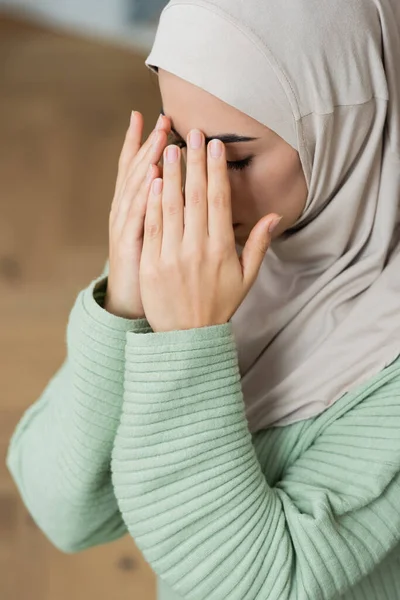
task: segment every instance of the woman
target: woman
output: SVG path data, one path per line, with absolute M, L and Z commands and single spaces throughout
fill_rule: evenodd
M 157 575 L 159 600 L 310 600 L 394 600 L 400 597 L 400 313 L 399 309 L 400 87 L 400 9 L 397 0 L 314 2 L 299 0 L 280 2 L 225 0 L 173 0 L 164 9 L 147 67 L 158 73 L 164 111 L 154 146 L 148 141 L 140 148 L 142 118 L 135 114 L 122 152 L 110 220 L 110 255 L 103 273 L 78 295 L 67 326 L 68 357 L 39 399 L 21 419 L 10 445 L 8 464 L 30 513 L 52 542 L 66 552 L 74 552 L 130 534 Z M 186 182 L 183 191 L 179 159 L 185 144 Z M 163 153 L 173 129 L 172 161 Z M 268 229 L 275 216 L 283 217 L 271 234 Z M 219 136 L 227 143 L 206 142 Z

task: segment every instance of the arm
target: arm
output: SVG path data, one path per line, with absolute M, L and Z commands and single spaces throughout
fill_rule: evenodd
M 400 438 L 400 384 L 377 398 L 372 395 L 337 420 L 331 418 L 323 431 L 314 430 L 312 443 L 288 466 L 274 486 L 269 485 L 258 460 L 246 420 L 234 337 L 229 324 L 190 330 L 142 335 L 127 333 L 125 391 L 121 418 L 112 455 L 113 478 L 116 496 L 129 532 L 153 569 L 184 600 L 265 600 L 329 600 L 342 594 L 372 571 L 400 541 Z
M 119 511 L 112 486 L 110 470 L 111 451 L 120 415 L 123 392 L 124 368 L 124 353 L 127 331 L 149 331 L 149 324 L 145 319 L 133 321 L 111 315 L 102 308 L 107 284 L 108 260 L 103 273 L 78 295 L 69 317 L 66 334 L 67 356 L 63 364 L 49 382 L 39 398 L 25 413 L 18 424 L 10 442 L 7 458 L 7 465 L 27 508 L 37 524 L 55 546 L 66 552 L 74 552 L 119 538 L 127 532 Z

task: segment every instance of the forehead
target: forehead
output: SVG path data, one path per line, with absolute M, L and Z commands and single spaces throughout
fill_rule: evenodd
M 195 127 L 200 129 L 207 135 L 228 132 L 234 132 L 253 137 L 259 137 L 269 129 L 257 121 L 204 90 L 177 76 L 163 69 L 159 69 L 159 83 L 164 113 L 171 118 L 173 127 L 182 137 L 186 137 L 190 129 Z

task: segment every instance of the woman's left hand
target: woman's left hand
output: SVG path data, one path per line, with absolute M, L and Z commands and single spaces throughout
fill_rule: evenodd
M 149 193 L 145 218 L 143 246 L 139 272 L 142 301 L 146 317 L 154 332 L 163 332 L 204 327 L 227 323 L 245 298 L 255 281 L 270 243 L 269 225 L 278 215 L 270 214 L 260 220 L 251 231 L 240 258 L 236 251 L 231 208 L 231 194 L 224 145 L 220 140 L 212 140 L 205 149 L 205 136 L 200 131 L 200 148 L 191 148 L 188 140 L 185 195 L 185 205 L 182 191 L 181 160 L 180 147 L 170 144 L 164 151 L 163 179 L 158 178 L 154 180 Z

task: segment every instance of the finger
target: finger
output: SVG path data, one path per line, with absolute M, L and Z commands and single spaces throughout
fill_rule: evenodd
M 205 142 L 203 133 L 199 130 L 195 129 L 189 133 L 187 143 L 187 160 L 186 173 L 185 196 L 185 236 L 189 244 L 198 244 L 201 239 L 208 235 L 208 217 L 207 194 L 207 161 L 205 149 Z
M 114 211 L 115 215 L 115 221 L 120 223 L 120 227 L 125 222 L 130 209 L 131 203 L 135 201 L 135 197 L 142 184 L 150 164 L 158 163 L 167 142 L 167 135 L 164 130 L 159 130 L 154 140 L 153 145 L 149 146 L 147 152 L 141 161 L 136 164 L 134 169 L 132 169 L 125 181 L 118 198 L 116 199 Z
M 129 229 L 128 234 L 133 243 L 134 243 L 143 238 L 144 230 L 144 224 L 148 199 L 152 183 L 156 178 L 160 176 L 159 171 L 159 167 L 155 165 L 150 165 L 148 171 L 136 196 L 135 202 L 132 202 L 124 227 L 124 231 Z
M 176 252 L 182 242 L 184 227 L 184 203 L 182 191 L 181 170 L 181 155 L 179 147 L 173 144 L 166 147 L 164 154 L 164 171 L 162 200 L 163 222 L 163 241 L 162 254 L 166 256 L 169 252 Z
M 168 135 L 164 130 L 160 129 L 154 131 L 152 135 L 154 136 L 151 143 L 147 145 L 146 151 L 136 157 L 136 159 L 129 168 L 125 184 L 126 188 L 132 189 L 132 185 L 135 185 L 135 182 L 141 184 L 150 164 L 157 164 L 161 157 L 167 142 Z
M 144 127 L 144 121 L 141 113 L 135 111 L 132 115 L 130 125 L 127 130 L 123 147 L 119 160 L 118 167 L 118 171 L 116 187 L 116 192 L 118 193 L 135 164 L 141 162 L 152 148 L 155 137 L 158 130 L 162 130 L 169 134 L 171 125 L 169 118 L 161 115 L 154 128 L 143 145 L 141 141 Z
M 215 139 L 208 144 L 207 153 L 208 185 L 208 224 L 209 236 L 217 242 L 227 243 L 234 241 L 234 234 L 232 222 L 231 195 L 231 191 L 227 167 L 224 144 L 219 140 Z
M 275 228 L 282 218 L 282 216 L 273 213 L 261 219 L 252 230 L 242 252 L 242 254 L 239 260 L 242 268 L 244 289 L 247 294 L 257 277 L 266 253 L 270 247 L 272 230 L 271 227 Z
M 131 117 L 130 125 L 126 133 L 124 146 L 121 153 L 120 160 L 122 173 L 122 177 L 134 158 L 138 155 L 138 158 L 141 159 L 151 145 L 154 139 L 155 132 L 159 130 L 164 130 L 168 134 L 170 131 L 171 123 L 169 118 L 162 115 L 159 116 L 154 128 L 150 133 L 146 141 L 142 144 L 142 138 L 144 126 L 144 120 L 142 114 L 137 111 L 133 111 Z
M 129 126 L 126 132 L 123 146 L 119 158 L 118 165 L 117 186 L 119 186 L 126 177 L 128 167 L 132 160 L 137 154 L 141 147 L 141 142 L 144 124 L 142 116 L 138 111 L 132 111 Z
M 163 187 L 163 180 L 158 178 L 153 181 L 148 198 L 144 226 L 144 235 L 141 262 L 141 267 L 145 270 L 149 268 L 153 269 L 158 265 L 160 258 L 162 245 L 163 231 L 162 203 Z M 155 188 L 155 182 L 158 182 Z

